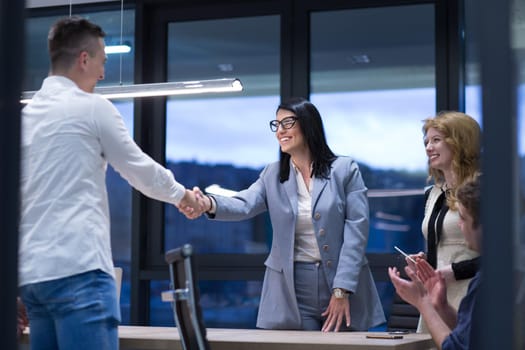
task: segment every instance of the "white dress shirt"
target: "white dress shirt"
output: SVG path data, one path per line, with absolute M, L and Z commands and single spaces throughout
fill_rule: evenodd
M 72 80 L 62 76 L 50 76 L 44 80 L 42 87 L 22 112 L 22 154 L 20 240 L 19 255 L 19 285 L 48 281 L 98 269 L 114 276 L 110 240 L 110 227 L 108 201 L 105 181 L 107 162 L 111 164 L 113 168 L 135 188 L 149 197 L 177 205 L 184 195 L 184 186 L 175 181 L 173 174 L 142 152 L 130 136 L 117 109 L 101 95 L 83 92 Z

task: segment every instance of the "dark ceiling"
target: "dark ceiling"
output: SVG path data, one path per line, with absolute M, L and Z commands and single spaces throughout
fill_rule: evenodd
M 436 51 L 434 27 L 434 6 L 430 4 L 417 5 L 321 12 L 313 12 L 310 18 L 312 31 L 310 44 L 312 78 L 330 81 L 334 89 L 362 89 L 435 86 L 434 68 Z M 234 76 L 248 81 L 252 84 L 278 83 L 280 56 L 280 18 L 276 15 L 272 16 L 178 22 L 170 25 L 168 80 L 207 79 L 228 76 Z M 46 39 L 49 26 L 60 16 L 30 17 L 27 22 L 26 71 L 24 89 L 33 90 L 38 88 L 48 69 Z M 134 10 L 126 10 L 122 19 L 119 10 L 91 12 L 86 16 L 103 27 L 107 34 L 106 45 L 120 42 L 120 37 L 134 48 Z M 133 82 L 133 48 L 130 54 L 122 55 L 122 64 L 119 55 L 108 56 L 106 83 Z M 58 8 L 67 16 L 70 10 L 67 6 Z M 475 40 L 469 36 L 471 44 L 468 49 L 475 48 Z M 474 62 L 473 55 L 467 54 L 468 62 Z M 469 76 L 476 81 L 474 68 Z M 82 12 L 72 14 L 87 15 Z M 473 64 L 468 64 L 470 70 Z

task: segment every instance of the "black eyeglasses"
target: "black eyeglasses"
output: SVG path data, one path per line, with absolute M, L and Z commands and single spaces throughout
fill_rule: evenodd
M 270 128 L 272 132 L 277 132 L 277 131 L 280 125 L 283 129 L 291 129 L 299 118 L 295 116 L 291 116 L 289 117 L 283 118 L 281 121 L 277 120 L 272 120 L 269 122 Z

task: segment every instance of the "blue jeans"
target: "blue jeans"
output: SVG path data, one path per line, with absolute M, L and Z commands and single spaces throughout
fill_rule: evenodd
M 32 350 L 49 350 L 54 349 L 67 350 L 71 349 L 80 350 L 118 350 L 118 325 L 120 321 L 120 312 L 117 298 L 115 282 L 111 276 L 100 270 L 96 270 L 64 278 L 26 285 L 20 288 L 20 294 L 28 312 L 30 331 L 30 342 Z

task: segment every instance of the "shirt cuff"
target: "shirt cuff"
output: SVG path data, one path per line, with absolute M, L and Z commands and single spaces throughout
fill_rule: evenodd
M 186 191 L 185 187 L 181 184 L 175 181 L 174 185 L 172 189 L 174 193 L 173 196 L 173 203 L 178 206 L 184 196 Z
M 212 207 L 210 210 L 205 212 L 206 216 L 210 219 L 214 219 L 216 215 L 217 204 L 215 199 L 213 196 L 209 195 L 206 196 L 211 199 Z
M 216 205 L 215 198 L 212 196 L 208 195 L 209 200 L 210 198 L 211 203 L 211 207 L 209 211 L 206 212 L 209 214 L 215 215 L 217 207 Z

